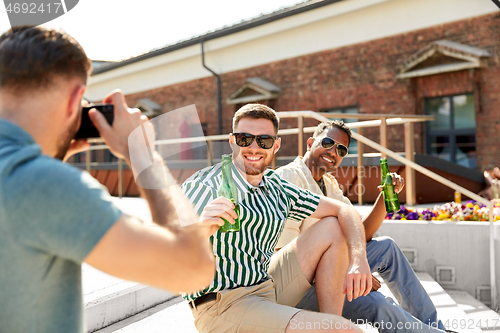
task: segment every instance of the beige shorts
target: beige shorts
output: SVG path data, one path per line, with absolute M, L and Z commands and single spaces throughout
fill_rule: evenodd
M 302 272 L 293 250 L 290 243 L 272 256 L 269 271 L 272 278 L 257 285 L 219 291 L 216 300 L 203 303 L 192 310 L 197 330 L 201 333 L 257 332 L 268 333 L 283 332 L 291 319 L 301 309 L 293 308 L 300 300 L 311 286 Z

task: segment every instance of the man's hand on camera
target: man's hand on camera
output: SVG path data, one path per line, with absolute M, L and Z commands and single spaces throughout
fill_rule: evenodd
M 112 127 L 109 125 L 103 115 L 95 109 L 92 109 L 89 113 L 89 117 L 98 130 L 104 140 L 109 147 L 111 152 L 117 157 L 130 162 L 130 158 L 128 146 L 128 138 L 132 131 L 148 120 L 146 116 L 141 116 L 141 111 L 138 109 L 129 109 L 126 103 L 123 93 L 119 90 L 115 90 L 104 98 L 103 103 L 112 104 L 114 105 L 114 119 Z

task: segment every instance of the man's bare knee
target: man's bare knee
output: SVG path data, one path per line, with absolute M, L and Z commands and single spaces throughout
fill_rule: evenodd
M 316 227 L 314 231 L 318 240 L 318 241 L 327 243 L 335 247 L 342 247 L 346 245 L 346 241 L 345 236 L 336 217 L 327 217 L 318 221 L 315 225 Z

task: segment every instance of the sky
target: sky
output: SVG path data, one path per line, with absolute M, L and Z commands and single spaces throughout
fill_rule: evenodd
M 83 47 L 89 57 L 94 60 L 121 60 L 136 56 L 154 49 L 212 31 L 227 25 L 231 25 L 251 18 L 302 2 L 298 0 L 254 0 L 250 1 L 234 0 L 143 0 L 136 1 L 126 0 L 79 0 L 78 4 L 71 10 L 64 15 L 49 22 L 45 26 L 62 29 L 74 37 Z M 10 25 L 5 6 L 0 3 L 0 34 L 9 29 Z

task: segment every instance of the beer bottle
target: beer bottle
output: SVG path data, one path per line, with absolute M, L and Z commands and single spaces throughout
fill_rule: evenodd
M 234 204 L 237 217 L 234 224 L 229 223 L 228 221 L 224 219 L 224 225 L 219 228 L 220 232 L 231 232 L 240 231 L 240 219 L 238 199 L 238 194 L 237 189 L 234 183 L 232 177 L 231 164 L 231 155 L 222 155 L 222 180 L 220 186 L 218 190 L 218 195 L 226 198 L 230 200 Z
M 381 165 L 381 169 L 382 177 L 381 184 L 383 192 L 383 196 L 386 209 L 387 212 L 390 213 L 396 212 L 400 210 L 400 205 L 399 201 L 398 196 L 395 191 L 393 183 L 393 179 L 389 171 L 388 163 L 386 158 L 382 158 L 380 161 Z

